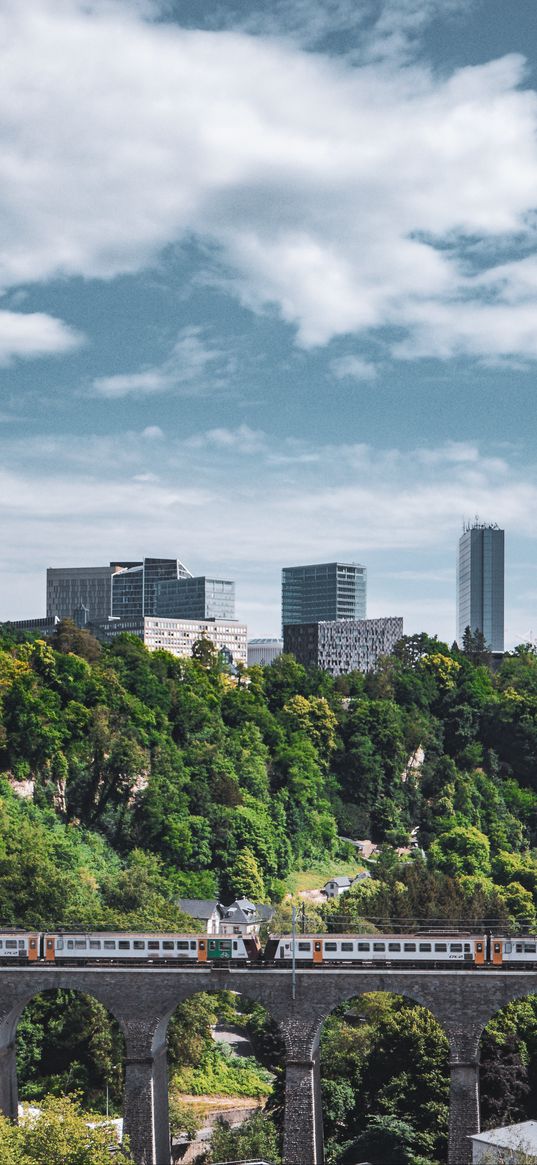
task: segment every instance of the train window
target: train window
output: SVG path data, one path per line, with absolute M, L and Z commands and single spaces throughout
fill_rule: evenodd
M 375 942 L 373 944 L 373 951 L 382 952 L 386 951 L 385 950 L 385 943 Z
M 136 950 L 145 950 L 145 942 L 141 940 L 133 940 L 133 949 Z
M 416 950 L 416 944 L 411 942 L 405 942 L 403 946 L 404 951 L 407 952 L 415 952 Z
M 18 940 L 18 945 L 19 949 L 24 949 L 25 947 L 25 940 Z
M 370 944 L 365 942 L 358 942 L 357 947 L 359 952 L 360 951 L 364 951 L 369 952 L 370 950 Z
M 460 952 L 462 953 L 463 948 L 462 943 L 451 943 L 450 946 L 450 951 L 453 952 Z
M 148 951 L 149 950 L 159 950 L 159 942 L 154 940 L 149 940 L 147 944 Z
M 465 942 L 464 945 L 464 951 L 466 952 L 470 952 L 471 950 L 471 944 L 467 942 Z
M 74 945 L 77 950 L 81 949 L 85 950 L 86 948 L 86 940 L 75 940 L 75 944 Z
M 523 947 L 522 943 L 516 943 L 515 945 L 515 949 L 517 953 L 523 953 Z
M 197 949 L 197 945 L 196 940 L 191 940 L 190 943 L 190 948 L 191 950 L 195 950 Z
M 507 955 L 512 953 L 512 943 L 510 942 L 505 942 L 504 947 L 504 951 Z
M 89 945 L 90 949 L 96 949 L 100 950 L 101 948 L 101 941 L 99 940 L 90 940 Z
M 4 948 L 3 947 L 3 940 L 0 940 L 0 949 Z
M 116 945 L 115 940 L 104 940 L 103 945 L 105 950 L 106 949 L 110 950 L 114 950 L 116 949 Z
M 445 943 L 435 943 L 435 952 L 442 953 L 447 952 L 447 944 Z
M 476 948 L 477 952 L 482 953 L 483 951 L 483 945 L 480 941 L 476 944 Z
M 299 942 L 298 945 L 298 950 L 304 952 L 309 952 L 311 949 L 311 944 L 308 942 Z
M 426 953 L 431 952 L 432 948 L 431 943 L 421 942 L 423 943 L 419 943 L 419 951 L 423 953 Z
M 233 941 L 233 950 L 238 950 L 238 943 L 237 941 Z
M 17 945 L 16 940 L 11 940 L 7 939 L 5 945 L 7 950 L 8 949 L 16 949 Z
M 333 942 L 325 942 L 325 951 L 336 951 L 337 949 L 337 943 Z
M 165 940 L 162 943 L 162 949 L 169 950 L 173 950 L 174 945 L 173 941 Z
M 189 945 L 188 941 L 177 941 L 177 949 L 180 950 L 187 950 L 189 949 Z
M 353 949 L 353 943 L 351 942 L 342 942 L 341 945 L 341 950 L 348 951 L 352 951 Z
M 129 950 L 130 948 L 130 942 L 127 940 L 119 940 L 118 943 L 118 949 L 123 950 Z
M 499 942 L 495 942 L 497 943 L 494 943 L 494 952 L 496 953 L 500 953 L 501 951 L 501 946 Z
M 58 937 L 56 944 L 57 950 L 63 950 L 64 946 L 64 941 L 62 937 Z M 47 948 L 53 948 L 53 942 L 50 938 L 47 941 Z
M 524 952 L 527 953 L 536 953 L 536 944 L 525 943 L 524 946 Z
M 216 948 L 216 944 L 215 940 L 209 940 L 209 950 L 215 950 Z
M 401 948 L 401 944 L 397 942 L 392 942 L 388 944 L 388 950 L 394 952 L 400 952 Z
M 74 942 L 71 938 L 71 940 L 67 940 L 67 949 L 69 950 L 73 950 L 74 948 Z

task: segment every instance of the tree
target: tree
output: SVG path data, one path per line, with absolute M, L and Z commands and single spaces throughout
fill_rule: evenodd
M 203 667 L 209 670 L 214 670 L 218 667 L 219 659 L 218 652 L 215 646 L 211 640 L 204 636 L 194 642 L 192 649 L 192 658 Z
M 491 659 L 491 653 L 490 648 L 486 641 L 483 631 L 477 628 L 472 632 L 470 626 L 466 626 L 463 635 L 462 650 L 464 654 L 472 663 L 488 665 Z
M 271 1165 L 278 1165 L 281 1160 L 276 1129 L 271 1121 L 261 1113 L 256 1113 L 236 1128 L 231 1128 L 227 1122 L 221 1119 L 216 1122 L 211 1140 L 211 1146 L 208 1162 L 220 1162 L 253 1159 L 263 1159 L 271 1162 Z
M 452 875 L 468 874 L 472 875 L 481 874 L 488 875 L 490 871 L 490 843 L 488 837 L 473 826 L 457 826 L 439 835 L 430 848 L 430 858 L 434 866 Z
M 245 897 L 256 903 L 262 902 L 265 897 L 265 889 L 262 874 L 256 858 L 250 847 L 244 846 L 238 853 L 229 875 L 233 892 L 237 898 Z
M 109 1124 L 90 1128 L 88 1124 L 88 1117 L 83 1114 L 76 1097 L 48 1097 L 42 1102 L 40 1114 L 37 1118 L 25 1121 L 18 1127 L 11 1125 L 4 1117 L 0 1117 L 0 1142 L 2 1149 L 2 1165 L 110 1165 L 111 1159 L 110 1147 L 116 1138 Z M 113 1165 L 132 1165 L 133 1160 L 126 1145 L 114 1147 Z

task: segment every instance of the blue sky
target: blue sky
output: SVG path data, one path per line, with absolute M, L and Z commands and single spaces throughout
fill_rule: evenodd
M 504 526 L 507 534 L 507 643 L 537 638 L 537 481 L 535 443 L 537 347 L 537 15 L 534 0 L 287 0 L 271 4 L 166 0 L 0 0 L 1 92 L 0 279 L 0 529 L 2 541 L 0 619 L 42 614 L 46 565 L 89 565 L 146 554 L 178 555 L 194 573 L 217 572 L 237 580 L 238 610 L 253 635 L 278 634 L 280 566 L 338 558 L 368 565 L 370 616 L 403 614 L 407 632 L 425 629 L 451 641 L 455 634 L 455 550 L 463 520 L 476 515 Z

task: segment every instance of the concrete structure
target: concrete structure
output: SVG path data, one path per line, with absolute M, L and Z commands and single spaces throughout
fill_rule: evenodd
M 112 642 L 120 634 L 127 632 L 135 635 L 142 640 L 149 650 L 163 649 L 179 657 L 190 658 L 195 641 L 204 638 L 210 640 L 218 651 L 224 652 L 231 662 L 247 664 L 247 626 L 236 621 L 202 620 L 195 621 L 136 616 L 110 620 L 97 624 L 91 624 L 89 629 L 98 638 L 104 642 Z
M 473 632 L 477 630 L 483 633 L 486 643 L 491 651 L 500 653 L 504 651 L 504 531 L 494 524 L 480 524 L 477 519 L 472 525 L 466 525 L 459 541 L 457 583 L 457 633 L 459 646 L 461 647 L 466 626 Z
M 191 577 L 190 572 L 178 559 L 156 558 L 144 558 L 142 562 L 130 565 L 126 568 L 115 572 L 112 579 L 111 615 L 115 618 L 132 618 L 157 614 L 157 595 L 160 582 L 168 580 L 187 579 Z
M 177 1005 L 200 991 L 232 990 L 264 1005 L 279 1028 L 284 1043 L 285 1085 L 284 1165 L 322 1165 L 324 1158 L 320 1097 L 319 1040 L 324 1020 L 338 1005 L 364 993 L 384 991 L 400 994 L 429 1009 L 444 1029 L 449 1043 L 450 1097 L 448 1165 L 471 1165 L 471 1137 L 479 1132 L 479 1049 L 481 1033 L 491 1017 L 513 999 L 537 993 L 537 972 L 469 971 L 307 969 L 296 972 L 296 989 L 293 996 L 291 970 L 194 967 L 190 969 L 141 968 L 53 968 L 0 968 L 0 1110 L 13 1119 L 17 1119 L 16 1035 L 21 1011 L 34 996 L 50 989 L 74 989 L 94 996 L 115 1016 L 126 1039 L 126 1070 L 123 1124 L 137 1165 L 170 1165 L 166 1048 L 166 1028 Z
M 537 1162 L 537 1121 L 530 1120 L 520 1123 L 493 1129 L 475 1135 L 470 1138 L 472 1145 L 472 1165 L 479 1165 L 484 1162 L 488 1165 L 523 1165 L 527 1165 L 531 1162 Z
M 247 650 L 248 666 L 252 666 L 256 665 L 265 666 L 270 665 L 283 651 L 283 639 L 279 638 L 256 638 L 248 641 Z
M 46 585 L 46 611 L 49 618 L 56 615 L 60 618 L 74 618 L 75 611 L 82 606 L 88 608 L 91 621 L 105 619 L 111 614 L 111 581 L 114 574 L 125 567 L 133 568 L 134 563 L 111 563 L 107 566 L 51 568 L 47 568 Z
M 346 674 L 356 670 L 366 672 L 374 669 L 380 656 L 390 654 L 396 643 L 403 635 L 403 620 L 400 616 L 367 620 L 344 620 L 290 625 L 284 627 L 284 650 L 294 655 L 298 662 L 306 666 L 316 666 L 334 675 Z
M 345 619 L 366 619 L 366 567 L 355 563 L 326 563 L 283 568 L 282 573 L 282 626 Z
M 194 577 L 161 581 L 157 589 L 155 614 L 160 617 L 169 617 L 181 619 L 217 619 L 222 620 L 235 619 L 235 583 L 229 580 L 198 576 Z

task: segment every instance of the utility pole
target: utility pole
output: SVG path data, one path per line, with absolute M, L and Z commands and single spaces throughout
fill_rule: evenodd
M 296 996 L 296 908 L 294 904 L 292 907 L 292 999 L 295 1000 Z

